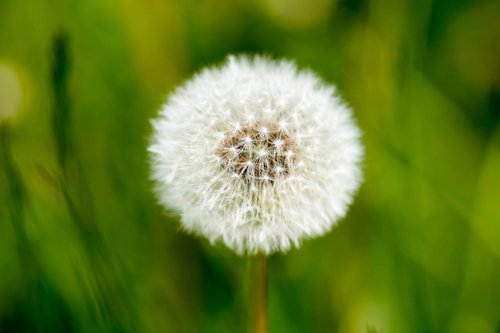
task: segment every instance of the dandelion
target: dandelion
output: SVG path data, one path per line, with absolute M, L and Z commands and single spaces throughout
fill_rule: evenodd
M 351 111 L 335 92 L 335 88 L 324 83 L 309 71 L 298 71 L 293 63 L 286 61 L 276 61 L 261 57 L 231 57 L 222 66 L 205 69 L 173 93 L 162 108 L 159 117 L 153 121 L 154 131 L 149 149 L 152 162 L 152 172 L 159 200 L 166 208 L 179 210 L 182 228 L 189 232 L 206 237 L 211 242 L 221 241 L 239 254 L 286 252 L 293 246 L 298 247 L 303 239 L 322 235 L 344 216 L 361 181 L 360 163 L 364 153 L 359 140 L 360 132 L 353 120 Z

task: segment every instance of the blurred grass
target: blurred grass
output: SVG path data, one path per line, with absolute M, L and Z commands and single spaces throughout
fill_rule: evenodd
M 367 1 L 362 0 L 294 1 L 267 0 L 125 1 L 74 1 L 4 0 L 0 2 L 0 63 L 18 76 L 19 86 L 0 72 L 0 107 L 9 107 L 20 92 L 22 99 L 16 116 L 1 123 L 0 196 L 0 332 L 239 332 L 246 326 L 246 259 L 178 232 L 174 216 L 166 216 L 156 204 L 149 181 L 146 150 L 150 120 L 168 92 L 203 66 L 220 61 L 230 52 L 259 52 L 295 59 L 300 66 L 311 68 L 333 83 L 353 108 L 363 131 L 367 153 L 364 184 L 347 219 L 323 238 L 305 242 L 300 250 L 270 258 L 270 332 L 460 332 L 495 333 L 500 331 L 500 30 L 500 2 L 483 0 Z

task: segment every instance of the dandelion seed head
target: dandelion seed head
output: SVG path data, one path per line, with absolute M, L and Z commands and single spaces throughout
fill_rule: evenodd
M 211 242 L 220 241 L 238 253 L 261 253 L 285 252 L 305 239 L 322 235 L 344 216 L 361 181 L 360 163 L 363 156 L 363 149 L 359 140 L 360 132 L 353 120 L 351 111 L 336 94 L 333 86 L 327 85 L 310 72 L 297 70 L 293 63 L 286 61 L 275 61 L 261 57 L 230 57 L 229 61 L 218 67 L 205 69 L 173 93 L 162 108 L 159 117 L 153 121 L 154 129 L 149 150 L 151 158 L 152 176 L 160 203 L 166 208 L 177 210 L 181 217 L 181 225 L 186 231 L 206 237 Z

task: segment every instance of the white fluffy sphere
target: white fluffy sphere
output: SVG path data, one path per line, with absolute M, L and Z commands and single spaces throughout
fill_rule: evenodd
M 363 154 L 359 130 L 352 118 L 351 111 L 336 94 L 333 86 L 327 85 L 310 71 L 298 71 L 293 63 L 286 61 L 276 61 L 262 57 L 231 57 L 222 66 L 205 69 L 174 92 L 163 106 L 159 116 L 153 122 L 154 130 L 149 149 L 157 196 L 164 207 L 177 210 L 181 216 L 182 229 L 203 236 L 213 242 L 220 241 L 240 254 L 284 252 L 299 244 L 302 239 L 322 235 L 344 216 L 362 179 L 360 164 Z

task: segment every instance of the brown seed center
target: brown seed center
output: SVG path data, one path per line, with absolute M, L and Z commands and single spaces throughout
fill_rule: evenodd
M 226 132 L 218 150 L 218 154 L 221 159 L 223 168 L 224 168 L 235 176 L 242 179 L 251 184 L 267 182 L 274 182 L 276 179 L 286 177 L 289 175 L 296 160 L 296 146 L 285 129 L 279 127 L 273 124 L 258 122 Z

